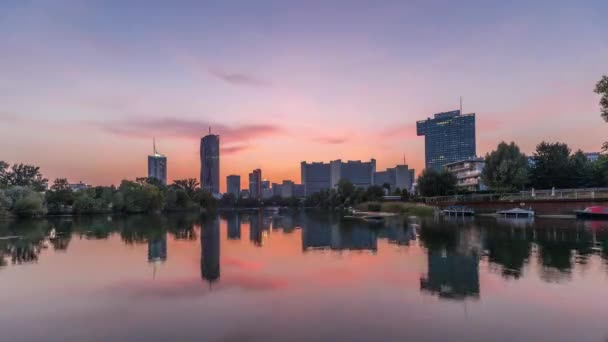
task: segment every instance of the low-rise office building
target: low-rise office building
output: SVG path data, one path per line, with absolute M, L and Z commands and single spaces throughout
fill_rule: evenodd
M 485 166 L 485 159 L 476 157 L 447 164 L 445 167 L 447 171 L 455 175 L 457 179 L 457 186 L 458 188 L 470 191 L 480 191 L 488 189 L 483 183 L 481 178 L 483 170 Z

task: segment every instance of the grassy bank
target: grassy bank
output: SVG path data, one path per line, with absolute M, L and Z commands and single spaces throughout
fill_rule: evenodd
M 357 210 L 368 211 L 374 211 L 395 213 L 403 215 L 412 216 L 432 216 L 436 208 L 431 206 L 426 205 L 421 203 L 401 202 L 365 202 L 357 205 Z

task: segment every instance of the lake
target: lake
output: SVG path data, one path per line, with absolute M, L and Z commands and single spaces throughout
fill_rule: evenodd
M 299 212 L 276 215 L 254 212 L 202 216 L 190 214 L 147 216 L 105 216 L 0 222 L 0 341 L 390 341 L 608 341 L 608 222 L 564 219 L 502 220 L 491 218 L 445 218 L 441 217 L 394 219 L 380 225 L 342 220 L 339 215 L 317 212 Z

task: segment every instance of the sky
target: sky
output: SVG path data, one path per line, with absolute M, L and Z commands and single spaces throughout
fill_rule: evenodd
M 159 151 L 168 157 L 168 180 L 200 176 L 199 139 L 210 129 L 221 136 L 221 189 L 225 191 L 225 175 L 240 174 L 244 186 L 250 170 L 261 167 L 263 177 L 277 183 L 285 179 L 300 181 L 300 161 L 361 160 L 376 159 L 379 171 L 405 161 L 419 173 L 424 167 L 424 137 L 416 137 L 415 122 L 443 111 L 458 109 L 460 95 L 463 99 L 463 111 L 476 113 L 478 156 L 491 151 L 501 140 L 514 141 L 529 155 L 541 140 L 566 142 L 573 150 L 598 151 L 608 135 L 608 126 L 602 120 L 594 84 L 608 72 L 608 1 L 361 1 L 355 0 L 333 1 L 140 1 L 4 0 L 0 2 L 0 160 L 38 164 L 47 178 L 67 177 L 72 182 L 106 185 L 147 175 L 147 155 L 152 153 L 153 136 Z

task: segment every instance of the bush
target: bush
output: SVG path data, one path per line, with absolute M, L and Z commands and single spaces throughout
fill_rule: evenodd
M 39 194 L 33 192 L 16 201 L 13 210 L 15 214 L 21 217 L 31 217 L 44 215 L 45 213 L 42 196 Z
M 370 203 L 368 203 L 367 208 L 368 211 L 378 212 L 382 210 L 382 206 L 380 203 L 372 202 Z

